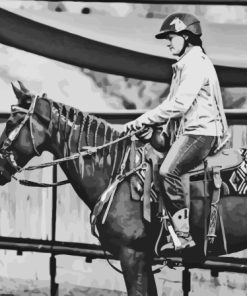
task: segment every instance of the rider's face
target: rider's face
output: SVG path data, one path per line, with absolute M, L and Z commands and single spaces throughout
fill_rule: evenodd
M 179 56 L 184 46 L 184 43 L 185 41 L 183 37 L 176 34 L 170 33 L 168 35 L 166 39 L 168 43 L 167 44 L 168 47 L 172 55 L 177 56 Z

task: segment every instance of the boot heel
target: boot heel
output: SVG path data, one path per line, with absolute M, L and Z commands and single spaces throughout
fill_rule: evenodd
M 188 237 L 180 236 L 179 237 L 181 244 L 182 245 L 178 248 L 175 248 L 175 250 L 181 250 L 186 248 L 190 248 L 196 246 L 195 242 L 192 238 L 190 234 Z
M 164 244 L 160 249 L 160 253 L 167 253 L 171 251 L 180 251 L 186 248 L 191 248 L 197 245 L 195 243 L 189 231 L 189 211 L 188 207 L 183 209 L 178 211 L 172 216 L 172 220 L 173 226 L 171 224 L 169 230 L 172 240 Z

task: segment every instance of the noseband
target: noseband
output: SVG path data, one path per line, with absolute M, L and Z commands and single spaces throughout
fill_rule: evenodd
M 5 159 L 8 161 L 8 162 L 15 170 L 17 172 L 21 169 L 17 164 L 12 150 L 10 150 L 11 146 L 27 121 L 29 120 L 30 124 L 30 132 L 33 148 L 37 156 L 40 156 L 40 153 L 39 153 L 35 144 L 35 140 L 33 134 L 33 127 L 32 120 L 36 103 L 38 97 L 35 97 L 32 102 L 29 109 L 27 110 L 23 108 L 16 106 L 13 107 L 14 109 L 12 113 L 24 113 L 26 114 L 23 120 L 16 126 L 14 130 L 10 132 L 9 136 L 5 139 L 0 150 L 0 158 Z

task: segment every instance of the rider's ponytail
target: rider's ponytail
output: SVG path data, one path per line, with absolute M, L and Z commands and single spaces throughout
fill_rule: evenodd
M 203 47 L 201 38 L 200 37 L 200 36 L 194 34 L 188 31 L 186 31 L 186 35 L 188 36 L 187 43 L 189 43 L 195 46 L 200 46 L 204 54 L 206 54 L 206 53 Z

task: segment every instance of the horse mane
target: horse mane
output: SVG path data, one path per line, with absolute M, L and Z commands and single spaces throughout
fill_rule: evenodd
M 82 137 L 84 138 L 86 146 L 91 146 L 96 147 L 111 142 L 125 134 L 118 131 L 109 123 L 105 120 L 97 117 L 86 112 L 83 112 L 78 109 L 62 103 L 54 101 L 50 99 L 46 98 L 49 103 L 51 107 L 51 114 L 55 109 L 58 113 L 58 132 L 60 132 L 60 127 L 62 119 L 65 125 L 64 130 L 64 136 L 65 140 L 64 143 L 66 147 L 65 156 L 71 155 L 72 146 L 71 148 L 71 141 L 75 125 L 79 126 L 79 136 L 77 142 L 77 152 L 81 151 L 83 142 Z M 106 164 L 110 162 L 112 169 L 111 178 L 115 176 L 124 157 L 126 149 L 129 144 L 129 140 L 124 140 L 114 144 L 106 147 L 102 149 L 97 153 L 98 161 L 103 158 L 103 163 Z M 72 126 L 69 133 L 66 138 L 66 130 L 68 125 Z M 101 141 L 98 139 L 101 138 Z

